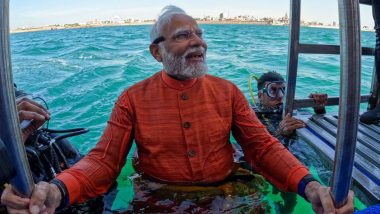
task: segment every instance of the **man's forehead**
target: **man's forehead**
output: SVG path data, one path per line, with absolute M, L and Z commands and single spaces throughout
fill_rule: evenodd
M 280 86 L 281 86 L 285 85 L 285 81 L 266 81 L 264 85 L 267 85 L 272 83 L 273 84 L 277 86 L 277 85 Z
M 191 17 L 187 15 L 181 14 L 176 14 L 178 15 L 174 15 L 170 21 L 164 28 L 165 29 L 170 33 L 176 32 L 183 29 L 192 30 L 200 29 L 199 28 L 197 22 Z

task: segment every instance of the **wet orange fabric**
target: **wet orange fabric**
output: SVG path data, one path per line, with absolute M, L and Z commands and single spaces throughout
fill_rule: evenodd
M 121 94 L 115 105 L 105 130 L 96 147 L 82 160 L 73 167 L 58 175 L 58 179 L 62 180 L 65 184 L 69 193 L 70 203 L 81 202 L 85 199 L 99 195 L 105 192 L 115 180 L 124 164 L 134 138 L 137 146 L 140 166 L 146 175 L 165 182 L 210 183 L 222 180 L 230 174 L 233 166 L 233 151 L 230 141 L 230 131 L 241 146 L 247 160 L 257 172 L 262 174 L 275 185 L 284 190 L 296 191 L 298 183 L 309 172 L 278 140 L 270 135 L 258 119 L 240 90 L 231 82 L 209 75 L 186 81 L 178 81 L 168 76 L 165 72 L 161 71 L 149 78 L 132 86 Z

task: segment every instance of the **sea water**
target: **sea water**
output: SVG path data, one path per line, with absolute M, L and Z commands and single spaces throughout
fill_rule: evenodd
M 149 31 L 151 26 L 122 26 L 44 31 L 12 34 L 11 41 L 13 76 L 18 88 L 44 98 L 48 104 L 52 116 L 48 127 L 56 129 L 64 129 L 82 127 L 90 129 L 90 133 L 70 139 L 84 155 L 94 147 L 105 127 L 116 99 L 123 90 L 159 71 L 163 67 L 149 53 Z M 210 74 L 230 80 L 240 88 L 249 100 L 248 78 L 252 74 L 259 76 L 266 72 L 274 70 L 285 76 L 287 67 L 288 39 L 289 34 L 287 26 L 236 25 L 202 25 L 205 40 L 208 44 L 207 59 Z M 299 60 L 296 93 L 296 98 L 306 98 L 309 93 L 318 92 L 334 96 L 339 96 L 340 68 L 340 59 L 338 55 L 300 55 Z M 127 157 L 127 163 L 118 179 L 119 184 L 117 196 L 112 205 L 112 210 L 121 211 L 127 208 L 133 197 L 133 180 L 129 177 L 134 172 L 130 162 L 135 146 Z M 301 28 L 300 43 L 339 45 L 339 31 L 335 29 L 309 28 Z M 269 204 L 271 213 L 280 212 L 307 213 L 311 212 L 311 206 L 301 198 L 297 197 L 297 204 L 289 210 L 282 210 L 287 201 L 270 186 L 267 195 L 263 200 Z M 362 94 L 368 94 L 370 90 L 373 64 L 373 57 L 364 56 L 362 60 L 362 81 L 361 90 Z M 316 159 L 308 164 L 314 175 L 327 185 L 331 176 L 331 168 Z M 301 141 L 295 144 L 297 156 L 304 161 L 319 155 L 305 143 Z M 362 32 L 362 46 L 373 47 L 375 43 L 375 36 L 373 32 Z M 230 209 L 235 213 L 244 212 L 253 205 L 243 202 Z M 328 107 L 328 112 L 337 114 L 338 107 Z M 366 207 L 358 199 L 355 206 L 359 209 Z M 362 103 L 361 110 L 365 110 L 366 106 Z M 257 87 L 253 81 L 253 89 Z

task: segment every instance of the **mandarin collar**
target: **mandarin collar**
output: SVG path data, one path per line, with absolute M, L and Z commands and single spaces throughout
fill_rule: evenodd
M 183 90 L 191 88 L 198 80 L 198 78 L 195 78 L 187 80 L 183 80 L 181 81 L 173 78 L 169 76 L 165 70 L 162 70 L 161 73 L 162 78 L 165 84 L 166 84 L 171 88 L 178 90 Z

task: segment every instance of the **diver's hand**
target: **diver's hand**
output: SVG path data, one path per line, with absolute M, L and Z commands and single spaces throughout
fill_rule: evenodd
M 23 141 L 25 142 L 26 139 L 36 130 L 43 125 L 45 121 L 50 119 L 50 112 L 41 105 L 38 103 L 32 100 L 25 97 L 21 99 L 16 101 L 18 114 L 20 122 L 24 120 L 28 120 L 31 121 L 31 124 L 25 128 L 21 130 L 22 132 Z
M 5 205 L 9 214 L 18 213 L 28 213 L 37 214 L 41 213 L 46 214 L 53 214 L 55 210 L 59 205 L 62 197 L 60 192 L 58 188 L 55 184 L 51 184 L 44 182 L 40 182 L 35 185 L 31 198 L 22 198 L 16 195 L 14 191 L 11 186 L 6 187 L 1 197 L 1 204 Z
M 314 106 L 314 111 L 318 114 L 324 114 L 325 112 L 325 107 L 327 103 L 328 96 L 327 94 L 313 93 L 309 95 L 309 99 L 310 98 L 314 99 L 314 102 L 319 106 L 315 107 Z
M 323 107 L 327 104 L 328 95 L 326 94 L 315 93 L 311 93 L 308 97 L 314 99 L 314 101 L 318 106 Z
M 279 133 L 284 136 L 288 136 L 292 134 L 296 129 L 305 127 L 305 123 L 301 120 L 292 117 L 290 113 L 288 113 L 285 117 L 280 123 L 278 129 L 278 133 Z
M 353 191 L 350 190 L 347 200 L 346 204 L 343 207 L 339 208 L 335 208 L 333 200 L 330 194 L 330 188 L 323 186 L 317 182 L 313 181 L 308 183 L 305 189 L 305 195 L 312 205 L 314 211 L 319 214 L 320 213 L 329 213 L 333 214 L 335 213 L 340 214 L 353 213 L 354 211 L 354 205 L 353 201 L 354 195 Z

